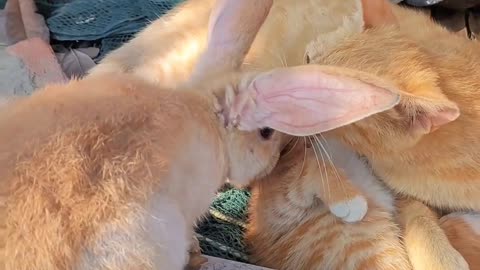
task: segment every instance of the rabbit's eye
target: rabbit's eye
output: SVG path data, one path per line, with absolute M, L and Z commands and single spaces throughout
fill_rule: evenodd
M 266 140 L 270 139 L 274 133 L 274 130 L 270 128 L 266 127 L 261 129 L 260 130 L 259 132 L 261 137 Z
M 308 65 L 311 61 L 310 56 L 307 54 L 305 58 L 305 61 Z

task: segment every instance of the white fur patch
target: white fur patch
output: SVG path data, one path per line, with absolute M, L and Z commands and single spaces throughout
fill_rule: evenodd
M 191 233 L 192 227 L 187 225 L 185 220 L 177 205 L 173 201 L 166 198 L 161 195 L 157 195 L 151 202 L 146 224 L 147 236 L 150 243 L 156 247 L 154 261 L 155 269 L 163 269 L 182 270 L 188 259 L 188 251 L 191 241 Z
M 113 269 L 128 269 L 140 263 L 152 265 L 154 269 L 182 270 L 188 259 L 187 255 L 190 242 L 189 231 L 182 214 L 179 210 L 177 205 L 167 198 L 157 195 L 150 203 L 150 210 L 138 205 L 125 206 L 130 210 L 128 215 L 118 219 L 114 219 L 104 225 L 98 235 L 94 245 L 86 250 L 81 259 L 79 264 L 75 269 L 79 270 L 94 269 L 102 269 L 108 266 Z
M 378 178 L 373 173 L 370 167 L 354 152 L 338 141 L 333 139 L 328 139 L 325 146 L 330 154 L 333 162 L 336 166 L 343 169 L 347 177 L 351 182 L 355 186 L 367 197 L 380 207 L 392 213 L 395 211 L 394 200 L 393 196 Z
M 340 218 L 344 221 L 349 223 L 361 221 L 366 214 L 368 210 L 368 205 L 366 199 L 362 196 L 355 196 L 353 199 L 339 203 L 333 205 L 329 207 L 331 213 Z

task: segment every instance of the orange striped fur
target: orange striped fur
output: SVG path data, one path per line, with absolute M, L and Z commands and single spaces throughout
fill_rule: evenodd
M 400 237 L 400 228 L 395 221 L 393 198 L 375 178 L 365 164 L 353 153 L 334 141 L 329 140 L 323 143 L 328 149 L 333 162 L 337 164 L 338 178 L 334 168 L 329 164 L 324 153 L 315 153 L 313 148 L 306 148 L 302 142 L 296 143 L 293 149 L 282 156 L 277 166 L 271 174 L 253 185 L 249 222 L 246 237 L 253 262 L 276 269 L 320 269 L 324 270 L 351 269 L 407 270 L 412 269 Z M 319 199 L 319 190 L 328 190 L 328 184 L 336 181 L 347 182 L 363 192 L 368 198 L 369 210 L 363 220 L 353 224 L 344 222 L 330 213 L 328 208 Z M 321 159 L 318 164 L 316 155 L 324 155 L 324 164 Z M 319 183 L 319 179 L 323 180 L 323 186 Z
M 480 270 L 480 213 L 454 213 L 449 215 L 445 216 L 440 219 L 440 226 L 445 232 L 452 245 L 465 259 L 469 265 L 470 270 Z

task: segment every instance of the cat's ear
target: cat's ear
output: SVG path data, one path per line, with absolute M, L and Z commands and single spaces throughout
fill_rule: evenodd
M 194 70 L 194 77 L 196 77 L 223 71 L 228 71 L 236 69 L 241 65 L 253 42 L 257 34 L 268 15 L 274 0 L 217 0 L 210 16 L 207 47 L 204 52 L 200 57 Z
M 238 129 L 249 130 L 265 127 L 269 127 L 291 135 L 304 136 L 316 134 L 340 127 L 392 108 L 398 104 L 400 97 L 393 87 L 378 81 L 358 71 L 314 65 L 307 65 L 288 68 L 281 68 L 257 75 L 246 84 L 239 86 L 239 92 L 229 113 L 230 121 L 237 125 Z
M 417 135 L 427 134 L 432 132 L 444 125 L 456 120 L 460 116 L 460 111 L 457 105 L 440 92 L 438 92 L 433 96 L 426 97 L 418 96 L 413 96 L 409 94 L 403 94 L 400 106 L 398 107 L 401 114 L 411 119 L 410 128 L 410 133 Z
M 361 0 L 362 4 L 363 16 L 365 28 L 370 28 L 383 25 L 387 25 L 396 24 L 397 20 L 393 12 L 392 7 L 393 4 L 386 0 Z

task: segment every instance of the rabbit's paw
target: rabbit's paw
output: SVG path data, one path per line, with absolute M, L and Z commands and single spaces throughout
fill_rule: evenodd
M 368 205 L 366 199 L 362 196 L 358 195 L 349 200 L 333 204 L 329 206 L 330 212 L 336 216 L 336 217 L 340 218 L 344 221 L 350 223 L 357 222 L 362 220 L 366 214 L 368 210 Z

